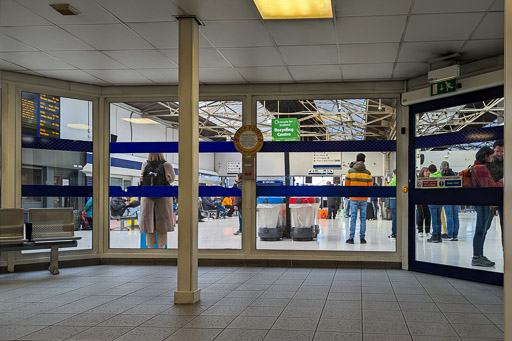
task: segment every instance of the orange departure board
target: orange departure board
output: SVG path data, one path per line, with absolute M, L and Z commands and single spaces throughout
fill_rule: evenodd
M 22 134 L 25 135 L 58 138 L 60 137 L 60 97 L 53 96 L 45 94 L 39 94 L 26 92 L 22 92 Z

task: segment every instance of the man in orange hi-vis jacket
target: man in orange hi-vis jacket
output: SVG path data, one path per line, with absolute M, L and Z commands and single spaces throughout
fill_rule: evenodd
M 365 238 L 366 226 L 367 197 L 350 197 L 350 230 L 349 239 L 345 242 L 349 244 L 354 244 L 354 240 L 358 207 L 360 211 L 360 243 L 364 244 L 367 242 Z M 356 156 L 356 162 L 352 168 L 350 168 L 346 176 L 345 183 L 346 186 L 373 186 L 371 172 L 365 168 L 365 155 L 361 153 Z

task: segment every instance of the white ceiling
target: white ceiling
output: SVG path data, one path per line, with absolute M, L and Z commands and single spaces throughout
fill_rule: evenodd
M 0 69 L 98 85 L 139 85 L 176 84 L 178 80 L 178 24 L 174 15 L 195 15 L 206 24 L 200 27 L 200 82 L 205 83 L 240 83 L 366 80 L 402 80 L 425 74 L 431 67 L 426 61 L 455 53 L 460 53 L 460 64 L 503 54 L 504 22 L 504 0 L 332 0 L 336 15 L 335 19 L 266 21 L 262 20 L 252 0 L 67 0 L 82 13 L 76 16 L 63 16 L 53 10 L 48 4 L 63 1 L 41 0 L 0 0 Z

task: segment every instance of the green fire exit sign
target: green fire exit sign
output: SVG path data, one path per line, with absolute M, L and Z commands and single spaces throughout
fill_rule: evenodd
M 300 125 L 296 118 L 279 118 L 272 120 L 272 133 L 273 141 L 300 141 Z
M 457 88 L 457 82 L 456 78 L 452 78 L 454 79 L 445 80 L 434 83 L 431 84 L 431 96 L 434 96 L 448 93 L 453 92 L 455 92 Z

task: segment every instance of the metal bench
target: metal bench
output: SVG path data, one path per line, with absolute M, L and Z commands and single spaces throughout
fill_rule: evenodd
M 38 249 L 50 249 L 50 264 L 49 271 L 53 274 L 59 274 L 58 265 L 58 249 L 66 247 L 75 247 L 78 245 L 77 241 L 82 238 L 74 235 L 74 220 L 72 208 L 62 208 L 58 209 L 29 209 L 29 222 L 24 223 L 23 214 L 23 209 L 0 209 L 0 247 L 2 251 L 18 251 Z M 13 252 L 8 252 L 7 262 L 8 264 L 8 272 L 14 272 L 15 259 Z

